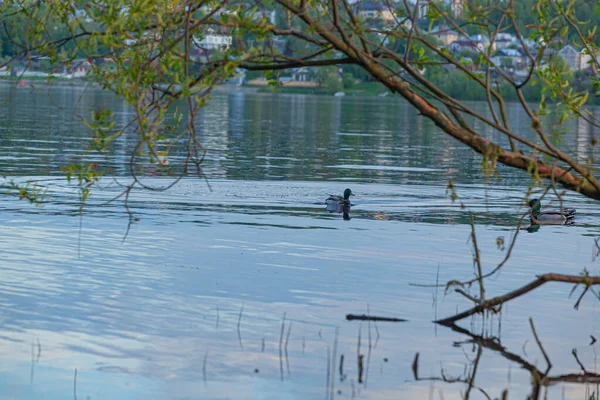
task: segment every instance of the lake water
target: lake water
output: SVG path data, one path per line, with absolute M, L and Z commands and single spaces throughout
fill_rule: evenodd
M 208 154 L 203 170 L 210 182 L 189 178 L 167 192 L 134 192 L 129 203 L 136 220 L 124 242 L 129 218 L 121 200 L 102 205 L 120 191 L 117 182 L 127 183 L 127 163 L 136 138 L 124 135 L 106 157 L 86 153 L 89 133 L 76 114 L 87 116 L 91 107 L 110 105 L 122 125 L 134 114 L 108 93 L 85 87 L 57 87 L 41 91 L 0 85 L 0 172 L 19 181 L 31 180 L 48 187 L 52 202 L 37 208 L 12 196 L 0 196 L 0 399 L 307 399 L 340 398 L 375 399 L 459 399 L 469 392 L 466 380 L 477 370 L 470 398 L 499 398 L 506 388 L 511 399 L 526 398 L 532 391 L 531 376 L 513 356 L 545 370 L 546 364 L 529 325 L 530 316 L 552 364 L 551 377 L 581 372 L 572 349 L 588 371 L 598 371 L 597 347 L 590 336 L 600 338 L 597 300 L 588 293 L 577 311 L 572 309 L 582 289 L 570 296 L 571 285 L 549 284 L 504 306 L 501 315 L 460 321 L 475 337 L 434 324 L 430 321 L 469 308 L 470 302 L 455 292 L 409 284 L 433 284 L 474 277 L 469 212 L 473 211 L 484 271 L 489 271 L 506 255 L 495 243 L 499 236 L 509 240 L 524 208 L 522 203 L 530 181 L 524 172 L 500 167 L 500 179 L 484 180 L 479 156 L 443 134 L 399 98 L 338 98 L 227 91 L 216 93 L 197 119 L 197 127 Z M 520 232 L 512 257 L 499 274 L 485 284 L 488 298 L 510 291 L 546 272 L 580 274 L 585 267 L 593 274 L 600 272 L 593 251 L 600 215 L 596 203 L 570 193 L 564 199 L 579 212 L 576 226 L 543 227 L 536 233 Z M 76 193 L 60 174 L 60 166 L 80 159 L 97 161 L 111 171 L 81 214 Z M 544 389 L 550 399 L 587 399 L 599 397 L 596 384 L 560 383 Z M 325 211 L 324 199 L 331 193 L 341 194 L 347 186 L 355 193 L 350 221 Z M 594 130 L 582 124 L 572 126 L 565 139 L 572 153 L 585 160 Z M 404 318 L 402 323 L 345 321 L 348 313 Z M 525 117 L 511 104 L 509 120 L 524 132 L 530 129 Z M 450 200 L 445 189 L 451 179 L 467 209 Z M 158 187 L 170 181 L 148 170 L 144 182 Z M 497 339 L 484 347 L 476 335 Z M 419 380 L 411 369 L 417 352 Z

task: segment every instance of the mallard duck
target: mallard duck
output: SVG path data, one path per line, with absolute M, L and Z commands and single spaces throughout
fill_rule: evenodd
M 344 190 L 343 196 L 331 195 L 326 200 L 326 210 L 332 213 L 334 212 L 338 213 L 343 212 L 348 213 L 351 205 L 349 197 L 353 195 L 352 191 L 348 188 Z
M 537 198 L 531 200 L 528 204 L 531 210 L 530 218 L 532 225 L 563 225 L 571 223 L 575 217 L 576 209 L 562 209 L 562 211 L 541 211 L 541 201 Z

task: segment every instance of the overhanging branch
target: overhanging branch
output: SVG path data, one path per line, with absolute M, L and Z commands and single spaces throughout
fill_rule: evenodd
M 304 60 L 298 60 L 293 62 L 283 63 L 273 63 L 269 62 L 261 63 L 244 63 L 240 64 L 240 68 L 257 71 L 268 70 L 279 70 L 303 67 L 311 67 L 328 66 L 342 64 L 355 64 L 355 60 L 348 58 L 342 58 L 340 59 L 312 60 L 302 61 Z
M 500 296 L 495 297 L 485 301 L 478 305 L 470 309 L 451 317 L 435 321 L 436 323 L 447 326 L 453 325 L 456 322 L 470 316 L 493 308 L 527 293 L 548 282 L 561 282 L 566 283 L 581 284 L 587 287 L 591 285 L 600 285 L 600 276 L 577 276 L 552 273 L 548 273 L 539 276 L 533 281 L 517 289 Z

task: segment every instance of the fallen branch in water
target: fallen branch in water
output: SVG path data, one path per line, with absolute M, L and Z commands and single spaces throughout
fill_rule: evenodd
M 468 310 L 451 317 L 435 321 L 436 323 L 447 326 L 467 317 L 495 307 L 527 293 L 548 282 L 559 282 L 581 284 L 587 288 L 592 285 L 596 285 L 600 284 L 600 276 L 589 276 L 586 271 L 586 275 L 579 276 L 551 273 L 540 275 L 533 281 L 522 287 L 501 296 L 498 296 L 485 301 L 478 305 Z
M 355 320 L 366 321 L 374 321 L 395 322 L 405 322 L 408 320 L 399 318 L 381 317 L 374 316 L 362 314 L 363 315 L 347 314 L 345 318 L 349 321 Z

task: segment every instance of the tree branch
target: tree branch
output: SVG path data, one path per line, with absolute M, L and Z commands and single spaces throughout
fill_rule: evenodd
M 548 273 L 539 276 L 533 281 L 524 286 L 500 296 L 495 297 L 484 302 L 470 309 L 451 317 L 435 321 L 436 323 L 447 326 L 472 315 L 479 313 L 497 306 L 527 293 L 548 282 L 562 282 L 567 283 L 582 284 L 587 286 L 600 284 L 600 276 L 579 276 Z

